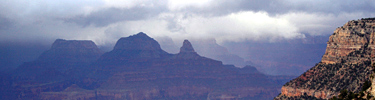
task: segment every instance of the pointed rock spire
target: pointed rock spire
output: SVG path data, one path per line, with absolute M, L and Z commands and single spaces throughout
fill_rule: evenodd
M 185 52 L 195 52 L 193 47 L 189 41 L 188 40 L 184 40 L 183 45 L 180 49 L 180 53 Z
M 185 65 L 183 64 L 196 65 L 222 65 L 222 62 L 220 61 L 213 60 L 209 58 L 204 57 L 200 56 L 197 52 L 196 53 L 192 45 L 188 40 L 184 40 L 183 45 L 180 49 L 180 52 L 174 56 L 176 60 L 177 59 L 179 60 L 176 62 Z

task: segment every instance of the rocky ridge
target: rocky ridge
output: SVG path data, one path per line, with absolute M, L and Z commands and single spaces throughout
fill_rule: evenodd
M 232 65 L 223 65 L 222 62 L 201 56 L 195 51 L 192 44 L 187 40 L 184 41 L 179 53 L 175 54 L 170 54 L 161 49 L 157 41 L 143 33 L 142 33 L 119 39 L 113 50 L 105 53 L 98 58 L 95 56 L 81 56 L 93 51 L 95 55 L 96 46 L 90 45 L 88 41 L 56 40 L 51 49 L 43 53 L 43 59 L 39 59 L 30 63 L 26 63 L 15 71 L 16 75 L 12 75 L 12 79 L 17 80 L 12 83 L 12 90 L 16 96 L 10 99 L 39 99 L 43 100 L 58 99 L 129 99 L 133 100 L 148 99 L 269 99 L 278 94 L 280 84 L 274 83 L 284 79 L 277 77 L 272 77 L 273 79 L 259 72 L 253 66 L 247 66 L 241 69 L 237 68 Z M 75 57 L 82 59 L 88 58 L 97 60 L 88 60 L 70 61 Z M 50 58 L 47 60 L 42 60 L 45 58 Z M 59 53 L 66 53 L 62 55 Z M 10 84 L 3 84 L 8 86 Z M 8 90 L 5 88 L 1 90 Z
M 166 54 L 160 47 L 157 42 L 143 33 L 139 33 L 129 37 L 119 39 L 114 50 L 108 52 L 98 59 L 97 63 L 92 64 L 100 69 L 91 74 L 90 78 L 85 80 L 94 79 L 83 84 L 90 84 L 88 85 L 80 85 L 84 88 L 93 88 L 93 90 L 89 90 L 78 93 L 88 95 L 78 95 L 77 98 L 86 98 L 117 99 L 173 99 L 181 98 L 190 99 L 205 99 L 209 98 L 214 99 L 222 98 L 222 96 L 228 96 L 225 98 L 264 98 L 262 94 L 273 95 L 277 94 L 274 90 L 276 85 L 269 81 L 268 81 L 266 76 L 256 71 L 245 74 L 239 74 L 239 70 L 233 66 L 224 65 L 220 62 L 209 58 L 203 57 L 196 53 L 191 43 L 187 40 L 184 41 L 179 53 L 175 54 Z M 47 99 L 56 98 L 52 94 L 58 94 L 62 96 L 58 98 L 69 98 L 64 91 L 62 92 L 43 92 L 42 97 Z M 143 41 L 132 41 L 133 44 L 137 44 L 138 46 L 126 48 L 130 42 L 123 40 L 133 40 L 136 39 L 143 39 Z M 249 80 L 259 80 L 256 82 L 252 82 Z M 112 61 L 109 65 L 107 61 Z M 117 48 L 125 48 L 120 50 Z M 152 49 L 145 49 L 143 47 Z M 244 97 L 237 97 L 241 95 Z M 126 53 L 132 53 L 131 55 Z M 146 55 L 152 55 L 151 57 Z
M 365 19 L 357 20 L 350 21 L 343 26 L 336 29 L 329 39 L 327 43 L 327 48 L 325 53 L 322 58 L 322 61 L 295 79 L 292 80 L 284 85 L 281 90 L 281 94 L 274 99 L 292 99 L 290 98 L 298 99 L 309 98 L 326 99 L 330 98 L 339 94 L 341 90 L 347 89 L 348 91 L 359 92 L 361 89 L 363 83 L 367 80 L 369 80 L 369 76 L 372 74 L 372 70 L 371 64 L 374 63 L 374 36 L 375 22 L 374 18 L 369 18 Z

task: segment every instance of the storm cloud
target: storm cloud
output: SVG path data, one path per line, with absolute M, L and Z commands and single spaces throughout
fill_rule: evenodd
M 363 0 L 359 1 L 347 0 L 284 0 L 182 0 L 129 0 L 121 1 L 99 0 L 85 0 L 81 1 L 71 0 L 58 1 L 60 0 L 35 0 L 31 1 L 15 0 L 2 0 L 0 3 L 0 41 L 33 41 L 50 42 L 57 38 L 72 39 L 89 39 L 100 45 L 103 45 L 115 42 L 118 38 L 137 33 L 141 31 L 146 33 L 153 37 L 170 37 L 174 40 L 178 41 L 188 38 L 215 38 L 218 42 L 235 41 L 274 41 L 286 39 L 303 38 L 308 34 L 313 36 L 326 35 L 331 34 L 335 28 L 340 26 L 349 20 L 353 20 L 368 17 L 373 17 L 375 14 L 375 2 L 371 0 Z

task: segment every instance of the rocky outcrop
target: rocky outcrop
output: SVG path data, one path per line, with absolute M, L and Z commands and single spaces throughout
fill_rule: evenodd
M 200 56 L 195 52 L 195 51 L 193 47 L 189 41 L 188 40 L 184 40 L 182 47 L 181 46 L 180 51 L 176 56 L 176 58 L 181 59 L 195 59 L 204 58 Z
M 311 97 L 323 99 L 327 99 L 338 95 L 341 90 L 347 89 L 348 91 L 359 92 L 364 82 L 369 79 L 373 69 L 371 65 L 374 61 L 374 38 L 375 18 L 367 18 L 369 19 L 356 20 L 350 21 L 343 26 L 336 29 L 329 39 L 327 43 L 327 47 L 326 52 L 323 57 L 321 62 L 317 64 L 312 68 L 307 71 L 300 76 L 285 84 L 282 88 L 281 94 L 274 99 L 279 99 Z
M 372 50 L 375 49 L 374 39 L 375 39 L 374 29 L 375 25 L 375 20 L 369 19 L 364 19 L 360 20 L 356 20 L 350 21 L 343 26 L 336 29 L 333 34 L 329 37 L 329 41 L 327 43 L 327 48 L 325 54 L 323 55 L 322 62 L 328 64 L 340 63 L 340 58 L 343 57 L 347 56 L 352 52 L 358 50 L 362 48 L 368 48 Z M 372 55 L 367 55 L 370 57 L 374 57 L 374 53 L 375 51 L 372 51 Z
M 184 40 L 183 43 L 182 47 L 180 49 L 180 53 L 184 53 L 195 52 L 195 51 L 193 47 L 189 41 L 188 40 Z

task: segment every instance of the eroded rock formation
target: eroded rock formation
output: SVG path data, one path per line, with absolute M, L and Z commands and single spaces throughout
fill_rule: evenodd
M 119 100 L 128 99 L 132 100 L 157 99 L 270 99 L 277 95 L 280 90 L 278 82 L 285 79 L 278 77 L 269 77 L 257 71 L 255 67 L 247 66 L 241 69 L 237 68 L 232 65 L 223 65 L 221 61 L 214 60 L 209 58 L 200 56 L 194 49 L 192 44 L 187 40 L 184 41 L 179 53 L 175 54 L 170 54 L 161 49 L 157 41 L 143 33 L 138 34 L 123 38 L 119 40 L 113 50 L 105 53 L 98 58 L 99 51 L 94 43 L 90 41 L 56 40 L 51 49 L 47 51 L 37 60 L 20 66 L 11 77 L 14 81 L 10 89 L 15 96 L 8 98 L 13 99 L 39 99 L 43 100 L 60 99 L 106 100 L 109 99 Z M 0 88 L 3 92 L 9 88 Z M 1 85 L 9 86 L 11 84 L 0 84 Z
M 369 18 L 365 19 L 357 20 L 350 21 L 343 26 L 336 29 L 329 39 L 327 43 L 327 48 L 321 62 L 317 64 L 312 68 L 307 71 L 300 76 L 285 84 L 282 88 L 281 94 L 274 99 L 280 99 L 314 97 L 314 98 L 327 99 L 338 95 L 341 90 L 346 89 L 349 91 L 358 92 L 360 91 L 363 83 L 368 80 L 372 72 L 371 64 L 374 63 L 374 57 L 375 47 L 374 41 L 375 18 Z
M 333 34 L 329 37 L 329 41 L 327 42 L 327 46 L 326 53 L 323 55 L 322 62 L 323 63 L 329 64 L 340 63 L 340 58 L 347 56 L 354 51 L 360 50 L 362 48 L 368 48 L 372 50 L 375 49 L 374 39 L 375 39 L 374 35 L 375 20 L 369 19 L 364 19 L 362 20 L 356 20 L 350 21 L 343 26 L 336 29 Z M 372 54 L 367 56 L 370 57 L 374 57 L 373 51 L 371 51 Z

